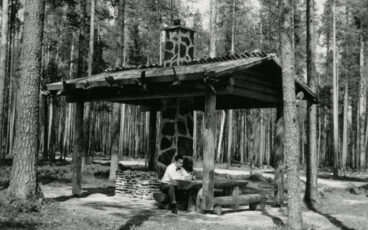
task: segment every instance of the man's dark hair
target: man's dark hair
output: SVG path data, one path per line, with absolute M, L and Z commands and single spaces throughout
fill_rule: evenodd
M 182 154 L 179 154 L 175 156 L 174 159 L 175 161 L 179 161 L 177 160 L 182 159 L 183 161 L 184 158 Z

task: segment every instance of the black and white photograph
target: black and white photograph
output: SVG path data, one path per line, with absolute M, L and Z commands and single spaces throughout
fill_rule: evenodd
M 9 230 L 334 230 L 368 230 L 368 0 L 0 0 L 0 229 Z

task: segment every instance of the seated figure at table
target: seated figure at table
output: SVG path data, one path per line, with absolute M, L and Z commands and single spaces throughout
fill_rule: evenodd
M 176 214 L 177 213 L 176 200 L 175 190 L 176 180 L 190 180 L 192 179 L 192 175 L 187 172 L 183 167 L 183 155 L 176 155 L 174 158 L 174 162 L 167 166 L 165 173 L 161 180 L 164 184 L 163 185 L 162 190 L 167 192 L 169 196 L 169 200 L 172 212 Z

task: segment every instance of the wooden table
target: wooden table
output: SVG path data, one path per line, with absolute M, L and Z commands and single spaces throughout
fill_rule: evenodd
M 215 207 L 213 211 L 219 215 L 220 215 L 222 211 L 221 206 L 229 206 L 235 209 L 239 208 L 240 205 L 249 205 L 250 209 L 254 210 L 259 203 L 261 202 L 263 197 L 259 194 L 255 194 L 241 195 L 241 191 L 240 188 L 247 186 L 248 182 L 247 180 L 220 179 L 219 179 L 215 179 L 214 182 L 215 193 L 214 202 Z M 202 212 L 201 208 L 202 196 L 202 180 L 192 180 L 190 181 L 178 180 L 174 182 L 178 190 L 186 190 L 189 194 L 188 193 L 187 211 L 193 211 Z

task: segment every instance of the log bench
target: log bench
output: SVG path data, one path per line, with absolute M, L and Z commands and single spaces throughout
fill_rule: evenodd
M 222 207 L 226 206 L 235 209 L 239 209 L 239 206 L 249 205 L 250 210 L 255 210 L 260 203 L 262 209 L 264 206 L 264 196 L 261 194 L 241 194 L 240 188 L 245 187 L 248 183 L 248 181 L 244 180 L 216 179 L 214 182 L 215 193 L 214 202 L 214 213 L 221 215 L 222 211 Z M 202 212 L 201 206 L 202 200 L 202 181 L 197 180 L 195 181 L 177 181 L 176 184 L 178 190 L 187 191 L 187 201 L 185 205 L 186 206 L 185 210 L 192 211 Z M 158 204 L 159 208 L 168 208 L 168 195 L 161 193 L 155 193 L 154 198 Z

